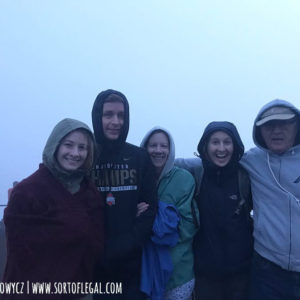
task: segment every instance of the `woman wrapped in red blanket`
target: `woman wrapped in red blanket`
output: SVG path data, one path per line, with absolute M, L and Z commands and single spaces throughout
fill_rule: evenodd
M 87 124 L 71 119 L 64 119 L 56 125 L 47 141 L 43 154 L 43 162 L 37 171 L 19 183 L 13 190 L 7 207 L 4 213 L 4 221 L 6 226 L 7 246 L 8 250 L 7 263 L 3 280 L 4 283 L 25 283 L 21 294 L 4 294 L 1 299 L 78 299 L 84 296 L 83 291 L 79 286 L 93 280 L 93 269 L 98 258 L 100 258 L 103 247 L 103 205 L 101 195 L 86 176 L 93 163 L 94 151 L 94 144 L 93 135 Z M 44 284 L 51 284 L 51 292 L 34 295 L 32 290 L 36 282 Z

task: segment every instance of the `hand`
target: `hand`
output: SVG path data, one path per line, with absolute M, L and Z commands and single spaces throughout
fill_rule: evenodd
M 144 212 L 148 209 L 149 206 L 150 205 L 145 202 L 140 202 L 142 203 L 138 203 L 137 208 L 136 218 L 137 217 L 138 217 Z

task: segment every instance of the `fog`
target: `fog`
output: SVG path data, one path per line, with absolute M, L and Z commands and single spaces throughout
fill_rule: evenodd
M 19 181 L 28 176 L 38 168 L 45 143 L 54 125 L 63 118 L 69 117 L 81 120 L 91 126 L 91 111 L 94 100 L 100 91 L 111 88 L 121 91 L 127 96 L 130 104 L 130 128 L 128 141 L 139 145 L 145 133 L 155 125 L 163 126 L 171 132 L 175 140 L 177 157 L 192 157 L 204 128 L 211 121 L 227 120 L 236 124 L 246 148 L 253 147 L 252 130 L 254 118 L 263 104 L 275 98 L 285 99 L 299 107 L 300 49 L 300 3 L 296 0 L 269 0 L 235 1 L 211 0 L 207 1 L 195 0 L 184 1 L 172 0 L 149 1 L 137 0 L 119 1 L 39 0 L 0 0 L 0 45 L 1 156 L 0 204 L 7 204 L 7 190 L 15 180 Z

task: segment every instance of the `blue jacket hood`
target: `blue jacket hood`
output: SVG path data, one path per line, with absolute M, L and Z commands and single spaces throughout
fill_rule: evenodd
M 235 158 L 238 162 L 244 153 L 244 146 L 237 130 L 237 129 L 234 124 L 226 121 L 215 121 L 210 123 L 209 123 L 205 129 L 198 145 L 197 149 L 202 159 L 206 159 L 206 153 L 207 143 L 209 138 L 214 132 L 219 131 L 223 131 L 227 133 L 232 138 L 234 145 L 234 151 L 233 158 Z
M 289 108 L 295 112 L 298 117 L 298 133 L 296 137 L 296 144 L 300 144 L 300 111 L 294 105 L 287 101 L 279 99 L 276 99 L 269 102 L 262 107 L 259 112 L 256 118 L 255 119 L 253 127 L 253 140 L 256 146 L 258 147 L 266 150 L 266 147 L 261 136 L 260 131 L 258 126 L 256 126 L 256 122 L 260 119 L 261 115 L 267 110 L 275 106 L 281 106 Z

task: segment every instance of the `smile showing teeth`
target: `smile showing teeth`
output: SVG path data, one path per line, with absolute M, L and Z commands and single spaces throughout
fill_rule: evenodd
M 163 157 L 153 157 L 154 160 L 163 160 L 165 158 Z
M 109 132 L 113 134 L 117 134 L 121 131 L 117 129 L 118 130 L 113 129 L 110 129 Z
M 224 158 L 228 155 L 224 154 L 216 154 L 216 157 L 219 158 Z
M 68 162 L 72 163 L 76 163 L 80 162 L 80 159 L 66 159 Z

